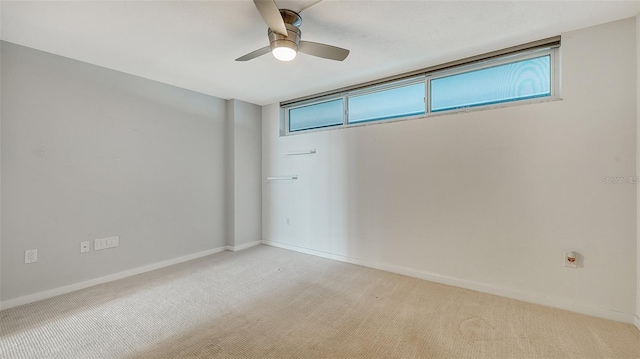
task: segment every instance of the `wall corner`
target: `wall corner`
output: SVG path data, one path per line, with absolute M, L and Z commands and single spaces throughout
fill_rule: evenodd
M 636 17 L 636 86 L 636 164 L 636 178 L 640 177 L 640 12 Z M 634 320 L 635 325 L 640 331 L 640 222 L 640 191 L 636 186 L 636 231 L 637 235 L 636 244 L 636 314 Z
M 235 215 L 234 205 L 235 201 L 234 170 L 234 160 L 235 156 L 234 149 L 234 132 L 235 100 L 231 99 L 226 101 L 225 134 L 225 200 L 224 198 L 225 204 L 225 244 L 228 246 L 235 246 L 234 239 L 235 235 L 234 231 Z

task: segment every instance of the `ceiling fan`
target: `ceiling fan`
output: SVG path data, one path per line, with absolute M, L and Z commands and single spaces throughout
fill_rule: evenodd
M 307 41 L 301 41 L 301 31 L 298 27 L 301 25 L 302 19 L 298 13 L 287 9 L 279 9 L 273 0 L 254 0 L 254 3 L 264 20 L 269 27 L 268 34 L 270 45 L 256 50 L 238 58 L 234 61 L 247 61 L 263 55 L 269 52 L 277 59 L 281 61 L 289 61 L 294 59 L 299 51 L 314 56 L 337 61 L 343 61 L 349 54 L 349 50 L 325 44 Z

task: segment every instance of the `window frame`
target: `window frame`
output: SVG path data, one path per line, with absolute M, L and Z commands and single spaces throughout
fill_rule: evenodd
M 559 44 L 527 49 L 461 64 L 455 64 L 449 67 L 437 69 L 394 79 L 371 84 L 326 95 L 321 95 L 297 102 L 291 102 L 280 107 L 283 111 L 282 126 L 280 133 L 283 136 L 329 130 L 387 123 L 476 111 L 560 100 L 560 75 Z M 511 100 L 494 103 L 443 110 L 432 112 L 431 103 L 431 81 L 440 78 L 541 57 L 546 56 L 550 56 L 550 95 L 532 98 Z M 425 113 L 417 115 L 378 119 L 349 123 L 349 97 L 355 97 L 416 84 L 424 81 L 425 91 Z M 341 124 L 317 127 L 301 130 L 290 131 L 289 111 L 298 108 L 331 101 L 342 98 L 343 110 Z

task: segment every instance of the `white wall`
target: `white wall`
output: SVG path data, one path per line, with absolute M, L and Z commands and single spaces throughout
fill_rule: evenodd
M 226 107 L 224 100 L 151 81 L 69 59 L 3 42 L 1 46 L 2 135 L 2 203 L 1 284 L 3 301 L 214 248 L 225 246 L 225 155 L 224 151 Z M 79 242 L 110 236 L 120 236 L 120 247 L 80 254 Z M 38 263 L 24 264 L 24 250 L 38 248 Z
M 261 158 L 262 111 L 260 106 L 234 99 L 227 102 L 227 171 L 227 207 L 228 223 L 227 244 L 238 249 L 251 244 L 258 244 L 261 239 L 261 221 L 262 215 L 261 200 L 262 196 L 261 179 Z
M 298 174 L 298 181 L 263 182 L 263 239 L 268 243 L 439 281 L 630 322 L 635 311 L 636 283 L 636 185 L 603 184 L 605 176 L 633 176 L 636 170 L 636 64 L 635 19 L 629 19 L 563 34 L 561 51 L 562 101 L 558 101 L 351 128 L 279 137 L 280 108 L 275 104 L 263 108 L 263 176 Z M 563 268 L 563 254 L 567 249 L 580 252 L 579 269 Z M 316 148 L 317 155 L 285 157 L 285 151 Z
M 2 156 L 1 152 L 2 144 L 1 138 L 2 138 L 1 132 L 2 124 L 1 126 L 2 120 L 2 73 L 0 70 L 0 189 L 2 188 L 1 178 L 2 166 Z M 2 267 L 2 217 L 1 204 L 0 207 L 0 272 Z M 2 46 L 0 46 L 0 69 L 2 68 Z M 0 274 L 0 303 L 2 297 L 1 272 Z M 2 203 L 1 194 L 2 191 L 0 190 L 0 204 Z M 2 6 L 0 6 L 0 19 L 1 15 Z M 1 34 L 1 25 L 0 27 L 0 36 Z

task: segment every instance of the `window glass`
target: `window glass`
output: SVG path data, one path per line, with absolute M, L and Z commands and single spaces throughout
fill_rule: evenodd
M 551 96 L 551 62 L 550 55 L 544 56 L 453 75 L 434 79 L 430 81 L 431 91 L 431 111 L 435 112 L 526 99 L 547 96 Z
M 289 132 L 318 128 L 337 125 L 341 125 L 343 122 L 343 101 L 341 97 L 340 99 L 328 101 L 295 108 L 289 109 Z
M 418 115 L 425 113 L 425 105 L 424 101 L 425 93 L 425 85 L 423 81 L 418 83 L 405 86 L 362 95 L 350 96 L 348 99 L 349 118 L 348 123 L 357 123 L 369 121 L 380 120 Z

